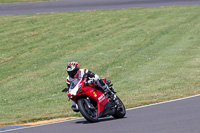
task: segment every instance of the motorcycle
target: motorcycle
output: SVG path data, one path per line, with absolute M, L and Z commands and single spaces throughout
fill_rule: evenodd
M 104 93 L 102 89 L 101 91 L 101 88 L 96 88 L 92 83 L 90 84 L 87 83 L 86 79 L 81 79 L 75 86 L 75 82 L 71 82 L 70 87 L 63 90 L 63 92 L 68 92 L 68 98 L 75 102 L 78 106 L 80 112 L 85 119 L 90 122 L 97 122 L 99 118 L 110 116 L 112 115 L 115 118 L 122 118 L 125 116 L 126 112 L 125 106 L 124 105 L 120 99 L 120 98 L 115 95 L 114 94 L 114 98 L 109 94 Z M 116 93 L 112 87 L 111 81 L 110 80 L 106 81 L 106 78 L 103 78 L 104 82 L 109 86 L 110 90 L 114 93 Z

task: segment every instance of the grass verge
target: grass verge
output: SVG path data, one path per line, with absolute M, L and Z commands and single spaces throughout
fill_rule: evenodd
M 0 79 L 0 126 L 57 118 L 81 115 L 71 111 L 71 101 L 67 101 L 66 94 L 60 92 L 65 86 L 66 75 L 65 68 L 67 63 L 74 60 L 79 62 L 81 68 L 87 68 L 102 77 L 106 77 L 112 81 L 119 97 L 123 100 L 127 108 L 173 99 L 200 93 L 200 18 L 199 14 L 200 10 L 199 6 L 181 6 L 177 7 L 144 8 L 101 11 L 89 11 L 65 13 L 51 13 L 31 15 L 5 16 L 0 16 L 0 54 L 0 68 L 1 72 Z

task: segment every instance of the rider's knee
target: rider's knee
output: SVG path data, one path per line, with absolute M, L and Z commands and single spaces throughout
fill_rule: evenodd
M 105 86 L 105 83 L 103 79 L 100 79 L 99 82 L 102 86 Z

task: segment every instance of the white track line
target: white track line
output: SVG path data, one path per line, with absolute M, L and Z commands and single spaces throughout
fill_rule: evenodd
M 166 101 L 153 104 L 143 106 L 131 108 L 130 109 L 126 109 L 127 111 L 132 110 L 143 108 L 157 105 L 168 103 L 174 102 L 182 100 L 184 100 L 197 97 L 200 96 L 200 94 L 197 94 L 197 95 L 186 97 L 178 99 Z M 19 130 L 23 129 L 27 129 L 30 128 L 43 126 L 48 125 L 61 123 L 71 121 L 82 119 L 84 118 L 82 117 L 80 118 L 79 118 L 67 120 L 55 122 L 45 124 L 37 125 L 26 127 L 19 128 L 15 129 L 6 130 L 4 131 L 0 131 L 0 133 L 2 133 L 6 132 Z
M 177 99 L 173 100 L 166 101 L 152 104 L 141 106 L 127 109 L 125 110 L 133 110 L 147 107 L 158 105 L 168 103 L 174 102 L 182 100 L 184 100 L 196 97 L 200 96 L 200 94 L 196 94 L 198 95 L 195 95 L 187 97 Z

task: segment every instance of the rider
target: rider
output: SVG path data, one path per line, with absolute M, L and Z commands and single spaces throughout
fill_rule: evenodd
M 109 88 L 105 82 L 101 79 L 100 80 L 98 75 L 93 73 L 87 69 L 80 69 L 79 65 L 78 63 L 73 61 L 74 62 L 70 62 L 67 66 L 66 70 L 68 74 L 68 76 L 66 82 L 68 87 L 70 87 L 70 83 L 73 81 L 75 84 L 76 85 L 83 77 L 87 77 L 89 80 L 84 84 L 92 83 L 96 86 L 97 86 L 103 89 L 103 91 L 109 94 L 115 95 L 114 94 Z M 79 110 L 77 104 L 74 102 L 73 101 L 71 108 L 72 106 L 73 111 L 78 112 Z

